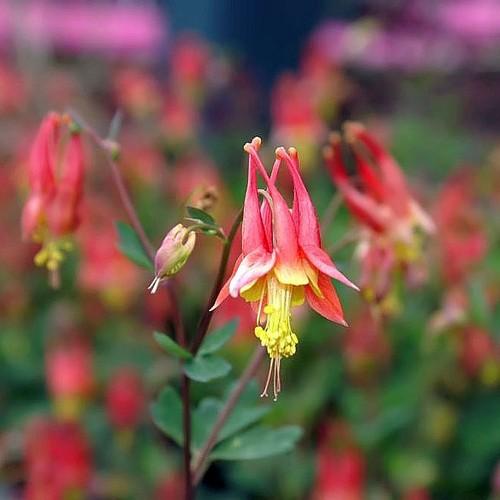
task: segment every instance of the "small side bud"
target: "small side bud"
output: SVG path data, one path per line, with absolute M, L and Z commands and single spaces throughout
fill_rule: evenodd
M 168 232 L 156 254 L 155 259 L 155 276 L 148 288 L 152 294 L 156 292 L 161 282 L 176 274 L 184 265 L 188 259 L 194 248 L 196 240 L 196 234 L 181 224 L 178 224 Z

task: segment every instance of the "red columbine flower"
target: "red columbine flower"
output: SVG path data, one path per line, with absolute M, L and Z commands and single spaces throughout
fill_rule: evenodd
M 395 161 L 362 125 L 355 123 L 348 123 L 345 127 L 345 137 L 353 152 L 359 184 L 354 182 L 349 176 L 343 160 L 339 134 L 332 134 L 331 145 L 325 154 L 327 166 L 333 179 L 343 196 L 350 211 L 362 226 L 358 255 L 362 264 L 361 285 L 365 296 L 368 300 L 383 304 L 389 308 L 390 299 L 394 299 L 393 288 L 397 271 L 403 271 L 410 282 L 415 281 L 419 270 L 417 265 L 421 254 L 421 240 L 419 232 L 430 233 L 434 232 L 434 224 L 412 197 L 402 172 Z
M 83 150 L 80 134 L 74 130 L 70 130 L 68 117 L 52 112 L 43 120 L 32 148 L 29 167 L 29 181 L 31 192 L 22 214 L 22 229 L 24 238 L 29 239 L 42 244 L 42 249 L 35 255 L 35 264 L 45 266 L 51 271 L 57 270 L 63 258 L 63 252 L 70 247 L 68 236 L 78 227 L 80 220 L 80 209 L 83 187 L 83 173 L 84 169 Z M 61 128 L 66 125 L 69 135 L 63 135 Z
M 73 422 L 59 422 L 41 419 L 31 423 L 26 432 L 25 449 L 26 486 L 23 497 L 27 500 L 74 498 L 84 498 L 88 490 L 92 472 L 92 463 L 91 452 L 88 439 L 80 426 Z
M 46 356 L 45 368 L 47 388 L 54 401 L 57 414 L 63 419 L 74 419 L 79 415 L 85 402 L 93 391 L 94 383 L 92 352 L 89 343 L 84 339 L 72 334 L 67 337 L 57 341 L 54 345 L 50 346 Z
M 133 429 L 139 422 L 145 406 L 145 393 L 142 380 L 138 372 L 133 368 L 123 367 L 113 374 L 108 386 L 106 396 L 106 405 L 108 418 L 115 427 L 119 429 Z
M 298 339 L 291 327 L 291 307 L 304 303 L 305 297 L 313 309 L 332 321 L 346 325 L 339 299 L 329 279 L 333 277 L 351 286 L 356 287 L 337 270 L 331 260 L 321 248 L 319 226 L 313 206 L 298 170 L 298 158 L 295 150 L 290 150 L 288 155 L 283 149 L 277 149 L 277 157 L 269 178 L 258 154 L 261 142 L 260 138 L 254 138 L 252 142 L 245 144 L 244 150 L 249 154 L 248 179 L 242 225 L 242 253 L 236 262 L 232 275 L 222 289 L 213 307 L 217 307 L 230 295 L 234 297 L 240 296 L 254 304 L 257 310 L 257 323 L 255 334 L 266 348 L 271 359 L 269 372 L 263 395 L 266 395 L 272 373 L 275 399 L 280 391 L 280 363 L 282 358 L 291 356 L 295 353 Z M 275 181 L 282 159 L 286 159 L 294 184 L 294 204 L 291 212 L 275 185 Z M 268 191 L 259 190 L 265 199 L 261 207 L 259 203 L 256 175 L 257 168 L 265 181 Z
M 471 171 L 465 169 L 460 171 L 447 181 L 440 193 L 435 207 L 434 214 L 438 229 L 438 239 L 442 272 L 447 283 L 454 286 L 459 285 L 465 281 L 475 266 L 483 260 L 488 248 L 488 242 L 482 216 L 475 205 L 475 199 L 473 190 L 474 184 L 474 178 Z

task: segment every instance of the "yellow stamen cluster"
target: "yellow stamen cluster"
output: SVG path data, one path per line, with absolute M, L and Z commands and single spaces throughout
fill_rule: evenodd
M 58 269 L 60 264 L 64 259 L 64 253 L 72 249 L 72 243 L 68 239 L 60 238 L 61 239 L 47 240 L 43 241 L 43 245 L 39 252 L 35 255 L 34 260 L 35 264 L 40 267 L 45 266 L 50 271 L 54 271 Z
M 255 334 L 266 348 L 270 357 L 275 359 L 292 356 L 296 351 L 296 345 L 299 340 L 291 328 L 291 320 L 292 293 L 293 287 L 290 285 L 283 285 L 273 276 L 267 280 L 267 304 L 262 311 L 267 315 L 265 328 L 258 326 L 255 329 Z

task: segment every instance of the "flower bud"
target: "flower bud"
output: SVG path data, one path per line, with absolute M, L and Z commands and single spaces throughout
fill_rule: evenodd
M 170 277 L 175 274 L 183 267 L 190 255 L 195 245 L 196 240 L 196 236 L 195 232 L 188 229 L 181 224 L 178 224 L 166 235 L 162 243 L 155 256 L 155 277 L 148 288 L 152 294 L 156 292 L 161 281 Z

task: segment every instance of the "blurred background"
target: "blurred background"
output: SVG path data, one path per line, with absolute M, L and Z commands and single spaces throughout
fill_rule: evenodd
M 271 424 L 301 424 L 305 434 L 292 454 L 254 461 L 214 463 L 199 490 L 199 499 L 479 500 L 500 498 L 500 248 L 499 243 L 500 147 L 500 2 L 493 0 L 332 0 L 275 2 L 103 0 L 0 0 L 0 499 L 181 499 L 181 451 L 153 425 L 148 406 L 165 382 L 175 385 L 180 368 L 155 345 L 150 332 L 163 329 L 172 312 L 164 289 L 152 296 L 145 291 L 153 276 L 126 259 L 117 248 L 116 220 L 126 220 L 102 152 L 85 141 L 85 190 L 80 224 L 74 235 L 75 244 L 61 268 L 61 287 L 51 289 L 46 272 L 32 263 L 39 246 L 21 240 L 21 209 L 29 194 L 28 168 L 31 143 L 46 112 L 74 110 L 104 138 L 117 109 L 124 118 L 118 138 L 122 149 L 120 165 L 148 235 L 157 246 L 167 231 L 181 220 L 185 203 L 196 205 L 209 198 L 208 210 L 227 229 L 242 203 L 247 178 L 242 145 L 257 134 L 264 139 L 264 157 L 270 161 L 276 145 L 295 146 L 301 155 L 303 174 L 320 216 L 328 210 L 336 190 L 324 166 L 322 151 L 331 130 L 339 130 L 345 120 L 361 121 L 399 161 L 415 197 L 434 220 L 438 231 L 425 242 L 419 287 L 399 286 L 397 313 L 380 328 L 362 297 L 338 287 L 350 329 L 339 328 L 307 310 L 298 310 L 294 322 L 300 340 L 298 354 L 283 367 L 284 390 L 265 418 Z M 221 243 L 201 236 L 189 262 L 178 277 L 188 332 L 193 330 L 216 271 Z M 214 326 L 238 316 L 238 333 L 224 351 L 234 368 L 228 378 L 193 388 L 193 399 L 222 394 L 243 369 L 255 345 L 253 312 L 242 300 L 230 300 L 215 314 Z M 325 248 L 331 248 L 358 223 L 342 205 L 324 232 Z M 361 270 L 351 244 L 333 254 L 340 269 L 356 283 Z

